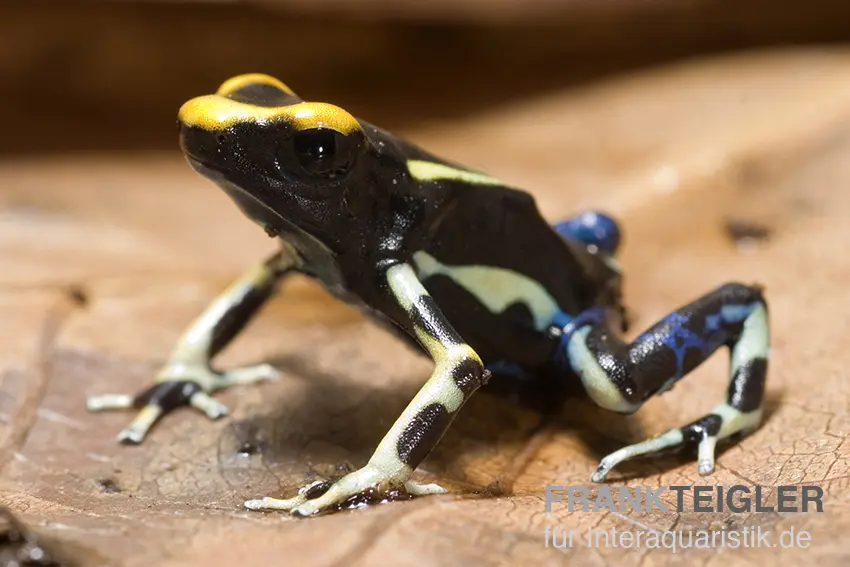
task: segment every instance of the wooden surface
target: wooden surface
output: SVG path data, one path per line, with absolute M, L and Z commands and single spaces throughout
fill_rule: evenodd
M 847 288 L 850 260 L 846 252 L 850 196 L 850 50 L 811 49 L 776 51 L 689 62 L 534 97 L 406 133 L 430 149 L 534 190 L 547 217 L 557 219 L 581 207 L 604 207 L 623 219 L 626 296 L 640 328 L 727 279 L 765 283 L 774 327 L 765 426 L 719 456 L 717 473 L 700 480 L 694 463 L 673 458 L 635 462 L 614 472 L 611 481 L 650 485 L 689 484 L 818 484 L 826 490 L 824 514 L 543 514 L 542 486 L 587 484 L 599 457 L 612 449 L 693 419 L 712 407 L 726 389 L 726 357 L 721 355 L 631 418 L 617 418 L 572 402 L 555 421 L 543 424 L 538 413 L 486 395 L 475 397 L 416 477 L 442 482 L 452 493 L 302 521 L 241 510 L 245 498 L 290 494 L 315 474 L 332 474 L 341 465 L 360 466 L 429 372 L 429 364 L 306 281 L 290 282 L 217 364 L 271 361 L 286 374 L 280 382 L 232 389 L 218 396 L 233 409 L 232 417 L 212 424 L 188 409 L 167 417 L 140 447 L 122 447 L 113 441 L 129 415 L 85 413 L 85 395 L 110 391 L 135 391 L 148 383 L 186 324 L 230 281 L 272 245 L 214 186 L 192 173 L 176 152 L 6 158 L 0 171 L 0 501 L 81 565 L 472 565 L 821 565 L 847 565 L 850 522 L 850 479 Z M 682 529 L 705 528 L 714 521 L 731 528 L 806 529 L 813 535 L 811 549 L 688 550 L 684 552 L 545 548 L 544 526 Z M 769 227 L 770 236 L 741 249 L 726 233 L 730 218 Z M 251 455 L 239 453 L 247 442 L 259 449 Z

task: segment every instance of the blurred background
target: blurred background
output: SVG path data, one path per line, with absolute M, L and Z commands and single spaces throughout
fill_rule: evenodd
M 305 98 L 332 101 L 382 126 L 406 132 L 426 123 L 469 117 L 504 104 L 659 63 L 707 53 L 777 45 L 838 42 L 850 39 L 850 3 L 840 0 L 777 1 L 769 0 L 271 0 L 256 3 L 187 1 L 133 2 L 7 2 L 0 9 L 0 97 L 5 112 L 0 152 L 7 155 L 92 150 L 176 149 L 174 116 L 183 100 L 212 91 L 222 80 L 234 74 L 259 71 L 279 76 Z

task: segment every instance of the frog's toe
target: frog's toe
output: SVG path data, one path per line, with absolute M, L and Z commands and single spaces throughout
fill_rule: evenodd
M 229 409 L 223 404 L 210 396 L 204 392 L 200 391 L 191 395 L 189 399 L 189 404 L 193 407 L 204 413 L 210 420 L 216 420 L 229 414 Z
M 122 394 L 107 394 L 88 397 L 86 405 L 88 411 L 95 412 L 123 409 L 141 408 L 132 422 L 117 435 L 117 440 L 124 444 L 138 444 L 143 441 L 148 431 L 164 412 L 163 408 L 157 404 L 139 404 L 139 396 L 134 396 Z
M 269 497 L 265 497 L 257 499 L 248 500 L 244 502 L 245 508 L 256 511 L 274 511 L 276 510 L 289 511 L 303 503 L 304 499 L 301 495 L 288 499 L 278 499 Z
M 210 398 L 204 391 L 204 385 L 192 380 L 165 380 L 156 383 L 138 395 L 111 394 L 92 396 L 87 399 L 87 410 L 94 412 L 109 410 L 138 408 L 139 411 L 134 419 L 117 437 L 119 442 L 129 444 L 138 444 L 142 442 L 150 429 L 164 414 L 184 405 L 191 405 L 201 410 L 212 419 L 227 414 L 227 408 Z
M 123 443 L 137 444 L 143 441 L 148 431 L 158 419 L 176 409 L 185 406 L 191 406 L 205 414 L 210 419 L 218 419 L 229 414 L 228 407 L 211 397 L 211 393 L 232 385 L 245 384 L 280 378 L 280 373 L 270 364 L 262 364 L 240 368 L 224 372 L 216 372 L 204 364 L 194 363 L 169 362 L 160 372 L 155 383 L 138 395 L 112 394 L 91 396 L 87 400 L 87 409 L 92 412 L 135 408 L 140 410 L 133 422 L 118 435 L 118 440 Z
M 117 435 L 118 442 L 124 444 L 140 444 L 144 439 L 151 427 L 159 418 L 163 412 L 161 407 L 153 405 L 149 405 L 142 408 L 131 423 Z
M 379 501 L 391 490 L 402 488 L 407 489 L 411 495 L 434 494 L 445 491 L 436 484 L 422 485 L 408 482 L 406 477 L 397 477 L 387 473 L 370 464 L 335 481 L 318 481 L 303 487 L 295 497 L 288 499 L 262 498 L 245 502 L 245 507 L 254 510 L 283 510 L 300 517 L 307 517 L 326 511 L 338 509 L 352 499 L 362 498 L 368 501 Z
M 300 489 L 295 497 L 287 499 L 279 499 L 267 497 L 245 501 L 244 506 L 250 510 L 261 511 L 272 511 L 276 510 L 289 511 L 305 502 L 308 498 L 317 496 L 323 494 L 332 483 L 328 481 L 319 480 L 305 486 Z
M 123 394 L 104 394 L 102 395 L 88 396 L 86 403 L 87 410 L 91 412 L 96 412 L 108 410 L 123 409 L 133 408 L 135 396 Z
M 715 470 L 715 453 L 718 442 L 726 440 L 735 435 L 747 435 L 757 428 L 762 416 L 762 409 L 746 412 L 741 412 L 725 404 L 720 404 L 713 412 L 683 427 L 670 430 L 660 435 L 636 444 L 627 446 L 604 457 L 591 477 L 592 482 L 602 482 L 614 466 L 625 460 L 638 456 L 662 452 L 670 449 L 697 448 L 697 471 L 702 476 L 710 474 Z
M 421 496 L 438 494 L 442 494 L 447 492 L 445 488 L 435 483 L 427 484 L 423 484 L 412 481 L 407 481 L 404 486 L 406 491 L 413 496 Z
M 403 486 L 407 478 L 396 478 L 371 465 L 368 465 L 351 473 L 328 485 L 324 493 L 316 489 L 325 487 L 316 487 L 304 493 L 306 500 L 291 510 L 292 515 L 307 517 L 334 508 L 348 499 L 360 495 L 368 495 L 371 499 L 393 487 Z
M 261 364 L 234 369 L 221 373 L 217 380 L 216 387 L 224 387 L 232 385 L 239 385 L 250 384 L 262 381 L 275 381 L 281 379 L 281 373 L 276 368 L 269 364 Z
M 636 444 L 630 445 L 620 449 L 604 457 L 600 462 L 597 468 L 591 476 L 591 481 L 595 483 L 603 482 L 614 467 L 623 461 L 638 456 L 661 451 L 681 445 L 686 441 L 681 429 L 672 429 L 663 434 Z

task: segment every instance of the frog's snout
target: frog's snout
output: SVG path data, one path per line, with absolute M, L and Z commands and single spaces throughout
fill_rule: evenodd
M 226 166 L 229 154 L 233 149 L 234 141 L 225 128 L 210 128 L 198 123 L 199 118 L 192 113 L 198 112 L 191 107 L 184 106 L 178 116 L 178 137 L 180 149 L 193 165 L 202 164 L 211 170 L 219 170 Z
M 191 99 L 182 105 L 178 112 L 178 122 L 185 127 L 192 127 L 207 131 L 214 131 L 223 130 L 238 122 L 249 120 L 252 118 L 245 107 L 227 98 L 217 95 L 206 95 Z

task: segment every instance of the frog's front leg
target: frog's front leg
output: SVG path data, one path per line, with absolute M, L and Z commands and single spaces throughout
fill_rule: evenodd
M 620 340 L 607 324 L 605 310 L 593 308 L 566 322 L 562 329 L 560 357 L 580 378 L 591 399 L 599 406 L 622 413 L 634 412 L 651 396 L 662 393 L 699 365 L 721 346 L 728 346 L 731 351 L 730 375 L 725 399 L 709 413 L 685 426 L 673 429 L 653 438 L 621 449 L 605 457 L 591 477 L 593 482 L 601 482 L 615 465 L 627 459 L 676 447 L 695 446 L 698 452 L 698 472 L 703 475 L 711 473 L 715 465 L 715 446 L 718 441 L 736 434 L 748 434 L 757 428 L 761 419 L 769 346 L 767 306 L 759 288 L 731 282 L 668 315 L 629 344 Z
M 251 269 L 218 297 L 189 328 L 180 339 L 167 362 L 157 375 L 154 384 L 137 395 L 111 394 L 92 396 L 87 399 L 87 408 L 91 411 L 133 408 L 140 410 L 132 422 L 117 435 L 120 442 L 136 444 L 141 443 L 150 428 L 160 417 L 181 406 L 190 405 L 203 412 L 212 420 L 227 415 L 228 409 L 209 395 L 227 386 L 277 378 L 278 374 L 274 368 L 266 364 L 219 372 L 210 368 L 210 360 L 236 336 L 273 292 L 281 278 L 295 268 L 296 258 L 291 250 L 284 249 Z
M 294 515 L 306 516 L 332 507 L 351 497 L 366 492 L 381 494 L 393 488 L 404 488 L 414 496 L 444 492 L 437 484 L 421 485 L 408 480 L 418 465 L 437 444 L 462 406 L 477 389 L 485 383 L 489 375 L 478 356 L 460 337 L 451 326 L 408 264 L 399 264 L 389 268 L 386 273 L 387 282 L 395 299 L 405 311 L 417 338 L 434 360 L 435 368 L 431 376 L 387 433 L 366 466 L 345 476 L 333 483 L 314 483 L 301 490 L 296 497 L 285 500 L 266 498 L 245 502 L 246 507 L 257 510 L 267 509 L 290 510 Z

